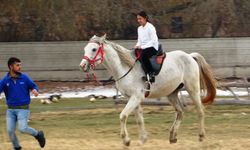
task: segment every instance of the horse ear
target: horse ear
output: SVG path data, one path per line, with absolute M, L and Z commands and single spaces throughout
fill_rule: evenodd
M 92 40 L 98 36 L 94 35 L 89 39 Z
M 102 44 L 105 39 L 106 41 L 106 33 L 100 38 L 100 41 Z
M 91 39 L 98 37 L 95 35 L 94 36 L 93 35 Z
M 102 37 L 105 41 L 107 34 L 105 33 Z

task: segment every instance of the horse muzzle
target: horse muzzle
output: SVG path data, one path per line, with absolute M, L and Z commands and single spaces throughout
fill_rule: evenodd
M 90 68 L 90 67 L 89 63 L 83 60 L 82 61 L 79 66 L 80 67 L 80 71 L 81 70 L 84 72 L 89 72 Z

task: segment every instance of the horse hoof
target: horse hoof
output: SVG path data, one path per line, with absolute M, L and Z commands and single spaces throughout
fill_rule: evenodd
M 130 140 L 125 141 L 123 142 L 125 146 L 130 146 Z
M 202 142 L 204 140 L 205 136 L 203 135 L 199 135 L 199 141 Z
M 177 143 L 177 139 L 170 139 L 170 144 L 172 144 Z
M 145 138 L 140 140 L 140 145 L 142 145 L 146 143 L 147 139 L 148 138 Z

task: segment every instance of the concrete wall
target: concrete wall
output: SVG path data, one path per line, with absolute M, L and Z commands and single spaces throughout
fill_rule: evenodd
M 66 80 L 77 81 L 86 79 L 86 75 L 79 70 L 78 66 L 83 55 L 83 48 L 87 42 L 33 42 L 11 43 L 0 43 L 0 77 L 2 78 L 8 69 L 6 63 L 9 57 L 14 56 L 18 57 L 22 60 L 23 66 L 23 72 L 27 73 L 35 80 Z M 201 53 L 214 69 L 216 76 L 221 77 L 230 77 L 234 76 L 239 77 L 250 77 L 250 38 L 206 38 L 202 39 L 172 39 L 160 40 L 161 43 L 165 51 L 182 50 L 189 53 L 193 52 L 197 52 Z M 108 79 L 110 76 L 101 65 L 97 71 L 98 79 L 103 80 Z M 136 41 L 114 41 L 127 48 L 132 48 Z

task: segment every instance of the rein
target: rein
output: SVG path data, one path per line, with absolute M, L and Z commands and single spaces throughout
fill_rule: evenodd
M 129 74 L 132 69 L 133 69 L 135 65 L 138 60 L 139 59 L 136 59 L 132 67 L 122 76 L 116 80 L 114 80 L 114 82 L 118 82 L 119 81 Z
M 129 74 L 131 70 L 132 70 L 136 63 L 140 58 L 141 53 L 139 53 L 137 57 L 136 55 L 136 59 L 132 67 L 122 76 L 116 80 L 114 80 L 114 82 L 118 82 L 119 81 Z

